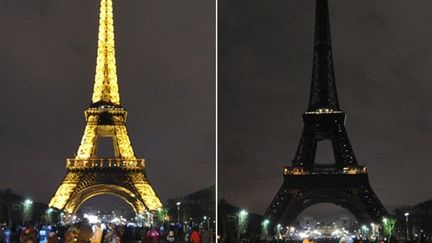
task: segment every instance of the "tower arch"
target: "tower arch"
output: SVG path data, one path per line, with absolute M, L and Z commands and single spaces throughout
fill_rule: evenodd
M 309 192 L 305 193 L 298 198 L 298 200 L 293 200 L 291 207 L 286 207 L 279 222 L 284 225 L 288 225 L 292 223 L 306 210 L 316 205 L 323 203 L 330 203 L 334 205 L 338 206 L 348 211 L 355 217 L 358 222 L 363 223 L 368 223 L 374 220 L 369 216 L 367 212 L 367 208 L 363 205 L 358 203 L 358 198 L 352 195 L 348 192 L 344 192 L 331 190 L 324 190 L 320 192 Z
M 85 188 L 82 190 L 77 192 L 75 195 L 71 196 L 69 201 L 65 207 L 65 211 L 70 213 L 75 214 L 81 206 L 87 201 L 94 197 L 101 195 L 112 195 L 120 198 L 125 201 L 129 205 L 130 205 L 133 210 L 136 214 L 140 214 L 145 212 L 146 210 L 145 204 L 141 201 L 138 198 L 133 192 L 124 187 L 117 185 L 102 184 L 98 184 L 90 187 Z

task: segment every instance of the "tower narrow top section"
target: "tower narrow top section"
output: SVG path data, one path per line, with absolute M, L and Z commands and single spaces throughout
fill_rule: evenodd
M 308 111 L 316 111 L 321 109 L 336 110 L 340 110 L 339 105 L 336 88 L 331 46 L 330 26 L 328 4 L 327 0 L 316 0 L 316 7 L 315 31 L 314 44 L 313 71 L 312 78 L 311 91 Z
M 113 5 L 112 0 L 101 0 L 98 41 L 97 61 L 94 87 L 93 91 L 92 100 L 93 105 L 97 104 L 120 105 L 120 100 L 118 88 L 116 69 L 114 35 L 113 12 Z

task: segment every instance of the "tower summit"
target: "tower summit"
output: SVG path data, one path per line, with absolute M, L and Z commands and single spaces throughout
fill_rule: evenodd
M 82 139 L 75 158 L 67 159 L 66 167 L 68 172 L 48 205 L 71 214 L 75 213 L 83 202 L 97 195 L 106 194 L 116 195 L 126 201 L 134 210 L 138 214 L 159 209 L 162 205 L 146 176 L 144 159 L 136 159 L 127 131 L 126 124 L 127 111 L 120 106 L 120 102 L 116 72 L 114 38 L 113 11 L 112 0 L 101 0 L 96 72 L 91 106 L 85 111 L 86 125 Z M 101 157 L 98 152 L 98 145 L 100 141 L 106 139 L 111 140 L 113 147 L 114 155 L 110 157 Z
M 113 7 L 112 0 L 102 0 L 101 3 L 100 10 L 99 31 L 96 70 L 92 100 L 93 105 L 105 104 L 112 105 L 120 105 L 120 100 L 118 87 L 116 67 L 114 34 L 113 13 Z
M 313 67 L 311 89 L 308 111 L 315 111 L 327 109 L 328 110 L 339 110 L 339 104 L 336 90 L 335 77 L 332 54 L 330 28 L 328 6 L 327 1 L 317 1 L 316 6 L 315 27 L 314 46 Z
M 298 148 L 291 165 L 284 168 L 284 182 L 280 189 L 265 213 L 266 218 L 270 224 L 269 231 L 278 224 L 285 226 L 291 224 L 304 209 L 319 203 L 333 203 L 346 209 L 352 213 L 360 223 L 381 222 L 383 216 L 387 215 L 386 210 L 370 186 L 366 167 L 359 165 L 354 155 L 345 127 L 345 113 L 340 110 L 336 89 L 331 46 L 329 13 L 327 0 L 316 0 L 316 12 L 313 69 L 312 80 L 308 110 L 303 115 L 304 126 Z M 330 139 L 335 159 L 334 163 L 325 163 L 319 164 L 315 162 L 318 143 Z

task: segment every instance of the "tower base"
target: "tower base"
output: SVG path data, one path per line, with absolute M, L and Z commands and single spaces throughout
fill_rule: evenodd
M 119 159 L 112 159 L 106 160 L 102 159 L 88 160 L 81 160 L 69 159 L 67 162 L 67 173 L 54 196 L 51 200 L 49 206 L 59 209 L 72 214 L 76 212 L 83 202 L 97 195 L 108 194 L 118 196 L 127 202 L 134 210 L 136 214 L 141 214 L 147 211 L 154 211 L 163 206 L 146 177 L 144 169 L 144 160 L 130 160 L 126 161 Z
M 346 209 L 352 213 L 360 223 L 381 222 L 382 218 L 388 215 L 386 210 L 379 200 L 369 184 L 368 175 L 365 167 L 359 166 L 353 167 L 339 168 L 332 166 L 319 166 L 315 165 L 312 167 L 287 167 L 284 171 L 284 182 L 270 206 L 266 211 L 265 218 L 269 220 L 270 225 L 269 230 L 278 224 L 285 225 L 291 225 L 297 217 L 302 211 L 311 206 L 320 203 L 333 203 Z

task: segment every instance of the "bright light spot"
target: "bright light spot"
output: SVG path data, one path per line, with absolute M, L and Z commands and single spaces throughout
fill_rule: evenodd
M 299 232 L 299 235 L 301 239 L 306 238 L 310 237 L 309 236 L 307 232 Z
M 90 224 L 94 224 L 100 222 L 100 221 L 96 215 L 84 214 L 83 217 L 88 219 L 88 220 Z
M 239 213 L 239 215 L 242 217 L 246 217 L 244 216 L 248 215 L 248 212 L 245 210 L 241 210 Z
M 25 205 L 30 205 L 34 202 L 32 200 L 28 199 L 27 198 L 24 202 Z
M 116 217 L 112 219 L 111 222 L 112 223 L 116 223 L 114 224 L 120 223 L 120 218 Z
M 408 217 L 410 215 L 407 211 L 404 215 L 404 216 Z
M 179 206 L 181 205 L 181 202 L 176 202 L 176 205 Z

